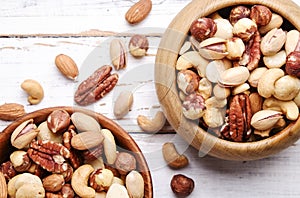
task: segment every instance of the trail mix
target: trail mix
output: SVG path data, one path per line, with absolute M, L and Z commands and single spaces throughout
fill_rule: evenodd
M 176 64 L 177 78 L 177 84 L 182 105 L 183 113 L 186 118 L 197 121 L 201 127 L 213 132 L 216 136 L 230 141 L 241 142 L 254 141 L 266 138 L 285 128 L 287 124 L 298 119 L 300 103 L 300 32 L 281 16 L 263 5 L 241 5 L 221 10 L 209 16 L 202 17 L 192 22 L 189 32 L 189 36 L 183 45 Z
M 9 155 L 9 160 L 2 163 L 0 167 L 0 176 L 1 186 L 5 186 L 1 191 L 11 197 L 35 197 L 60 198 L 65 197 L 69 198 L 76 197 L 107 197 L 114 198 L 118 196 L 125 197 L 144 197 L 144 180 L 141 174 L 137 170 L 137 161 L 134 154 L 123 150 L 118 149 L 114 136 L 110 130 L 102 128 L 96 119 L 82 112 L 75 112 L 71 114 L 63 110 L 55 110 L 49 114 L 46 120 L 40 123 L 35 123 L 33 119 L 26 120 L 22 123 L 13 131 L 10 141 L 15 150 Z

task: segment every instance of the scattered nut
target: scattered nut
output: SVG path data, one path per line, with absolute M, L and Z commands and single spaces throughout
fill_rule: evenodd
M 194 188 L 194 181 L 190 178 L 186 176 L 181 174 L 177 174 L 172 177 L 171 184 L 170 183 L 172 191 L 177 195 L 182 196 L 187 196 L 191 194 Z
M 78 68 L 76 64 L 72 58 L 64 54 L 60 54 L 56 56 L 55 60 L 55 64 L 56 66 L 63 75 L 68 78 L 72 80 L 75 80 L 79 73 Z
M 137 118 L 137 122 L 139 126 L 143 131 L 148 132 L 156 132 L 163 128 L 164 124 L 165 126 L 166 119 L 163 112 L 162 111 L 158 111 L 153 119 L 150 119 L 145 116 L 141 115 L 140 114 Z
M 137 57 L 141 57 L 145 56 L 149 47 L 149 43 L 147 37 L 143 35 L 139 35 L 137 34 L 132 36 L 129 42 L 129 51 L 132 56 Z
M 23 81 L 21 85 L 21 88 L 25 91 L 26 91 L 29 96 L 28 97 L 28 102 L 33 105 L 40 103 L 44 96 L 44 92 L 42 86 L 37 81 L 30 79 L 26 79 L 28 80 Z
M 3 120 L 9 121 L 13 121 L 22 116 L 26 114 L 25 113 L 24 106 L 20 104 L 16 103 L 6 103 L 2 105 L 0 105 L 0 119 Z
M 162 152 L 164 159 L 170 167 L 174 169 L 178 169 L 186 167 L 189 163 L 189 162 L 188 158 L 184 155 L 180 155 L 177 151 L 174 144 L 170 142 L 167 142 L 166 144 L 165 142 L 162 148 Z
M 132 24 L 136 24 L 140 22 L 146 18 L 150 12 L 152 8 L 152 1 L 150 0 L 140 0 L 132 6 L 126 13 L 125 15 L 125 19 L 126 19 L 128 23 Z
M 110 44 L 110 55 L 112 63 L 115 69 L 118 70 L 126 68 L 127 62 L 127 55 L 125 47 L 123 41 L 119 39 L 113 39 Z
M 133 102 L 133 95 L 131 91 L 122 91 L 118 96 L 114 104 L 114 114 L 117 119 L 120 119 L 124 117 L 130 110 L 132 106 Z

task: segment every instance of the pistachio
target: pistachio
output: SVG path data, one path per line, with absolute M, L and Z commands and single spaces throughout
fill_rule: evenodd
M 221 38 L 213 37 L 211 38 L 209 38 L 203 41 L 199 44 L 199 49 L 198 49 L 201 56 L 205 58 L 210 60 L 213 59 L 223 59 L 228 53 L 226 49 L 226 40 Z
M 21 149 L 28 145 L 37 135 L 39 131 L 36 126 L 33 122 L 33 119 L 29 119 L 20 124 L 13 132 L 11 136 L 11 144 L 15 147 L 19 149 Z
M 119 39 L 113 39 L 110 44 L 110 53 L 111 61 L 113 65 L 116 70 L 124 69 L 126 67 L 127 63 L 127 55 L 125 47 L 123 41 Z
M 272 128 L 277 122 L 277 121 L 283 117 L 281 112 L 272 110 L 262 110 L 257 112 L 252 116 L 251 120 L 251 124 L 255 129 L 262 130 L 266 130 Z
M 262 38 L 260 46 L 261 51 L 263 55 L 268 56 L 273 55 L 280 51 L 280 50 L 283 46 L 285 44 L 286 38 L 286 32 L 281 29 L 274 28 L 270 31 Z
M 226 70 L 221 73 L 218 80 L 219 83 L 226 86 L 236 86 L 245 83 L 248 79 L 250 75 L 249 71 L 246 67 L 240 66 L 236 67 L 234 67 Z

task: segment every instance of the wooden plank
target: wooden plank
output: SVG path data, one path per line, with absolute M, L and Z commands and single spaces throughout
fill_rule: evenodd
M 109 49 L 110 41 L 113 37 L 94 37 L 84 38 L 0 38 L 0 53 L 1 51 L 0 65 L 3 70 L 0 74 L 0 84 L 1 90 L 0 103 L 16 102 L 24 105 L 28 112 L 47 107 L 64 105 L 71 106 L 75 105 L 73 98 L 74 93 L 78 85 L 100 66 L 110 63 Z M 92 105 L 85 107 L 101 113 L 108 117 L 113 119 L 121 125 L 128 131 L 135 132 L 143 132 L 137 125 L 136 119 L 139 114 L 145 115 L 151 117 L 160 109 L 160 105 L 157 99 L 153 80 L 154 78 L 154 64 L 156 51 L 160 38 L 158 37 L 149 37 L 150 47 L 148 51 L 149 55 L 139 59 L 134 58 L 128 53 L 128 65 L 126 69 L 122 71 L 113 71 L 119 73 L 119 81 L 117 86 L 107 95 L 104 98 Z M 61 75 L 54 63 L 55 56 L 61 53 L 71 56 L 78 65 L 80 72 L 76 82 L 70 80 Z M 134 94 L 134 103 L 132 109 L 127 116 L 120 120 L 115 120 L 113 113 L 113 108 L 114 102 L 119 93 L 124 90 L 131 90 Z M 27 101 L 27 94 L 20 88 L 20 84 L 27 78 L 35 79 L 40 82 L 44 89 L 45 96 L 41 103 L 37 105 L 29 105 Z M 128 45 L 130 37 L 119 37 Z M 171 127 L 167 125 L 162 132 L 173 131 Z M 2 130 L 8 123 L 5 122 L 0 122 Z
M 145 28 L 147 29 L 151 28 L 150 32 L 155 33 L 163 33 L 165 29 L 174 17 L 189 1 L 172 0 L 174 1 L 154 0 L 152 10 L 150 14 L 144 21 L 137 25 L 133 26 L 127 23 L 124 16 L 129 7 L 133 5 L 134 1 L 117 0 L 109 1 L 98 0 L 94 1 L 89 0 L 85 2 L 79 0 L 75 1 L 70 0 L 64 1 L 42 1 L 28 0 L 20 1 L 15 0 L 8 1 L 1 5 L 0 12 L 1 31 L 0 36 L 8 36 L 12 37 L 17 36 L 100 36 L 109 36 L 114 33 L 135 32 L 139 31 L 146 32 Z
M 138 144 L 143 152 L 146 158 L 151 171 L 152 177 L 154 180 L 154 197 L 166 197 L 175 198 L 169 186 L 172 176 L 176 174 L 184 174 L 192 178 L 195 182 L 195 187 L 194 191 L 189 197 L 195 198 L 204 197 L 241 197 L 250 198 L 254 197 L 269 198 L 294 198 L 300 196 L 300 189 L 295 187 L 300 181 L 300 171 L 298 163 L 300 159 L 299 151 L 300 147 L 299 143 L 272 157 L 260 160 L 245 162 L 238 162 L 221 160 L 209 156 L 199 157 L 197 151 L 186 144 L 180 137 L 175 134 L 151 135 L 131 134 Z M 183 153 L 189 158 L 190 164 L 186 168 L 179 170 L 174 170 L 167 167 L 163 159 L 161 149 L 163 144 L 169 142 L 174 142 L 179 153 Z

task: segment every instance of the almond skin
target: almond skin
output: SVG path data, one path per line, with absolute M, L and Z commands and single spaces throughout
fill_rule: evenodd
M 55 60 L 55 64 L 61 73 L 66 77 L 72 80 L 75 80 L 79 73 L 78 68 L 76 64 L 72 58 L 64 54 L 60 54 L 56 56 Z
M 132 24 L 136 24 L 140 22 L 146 18 L 150 12 L 152 8 L 152 1 L 150 0 L 140 0 L 131 7 L 127 12 L 125 16 L 125 18 L 128 22 L 128 23 Z

